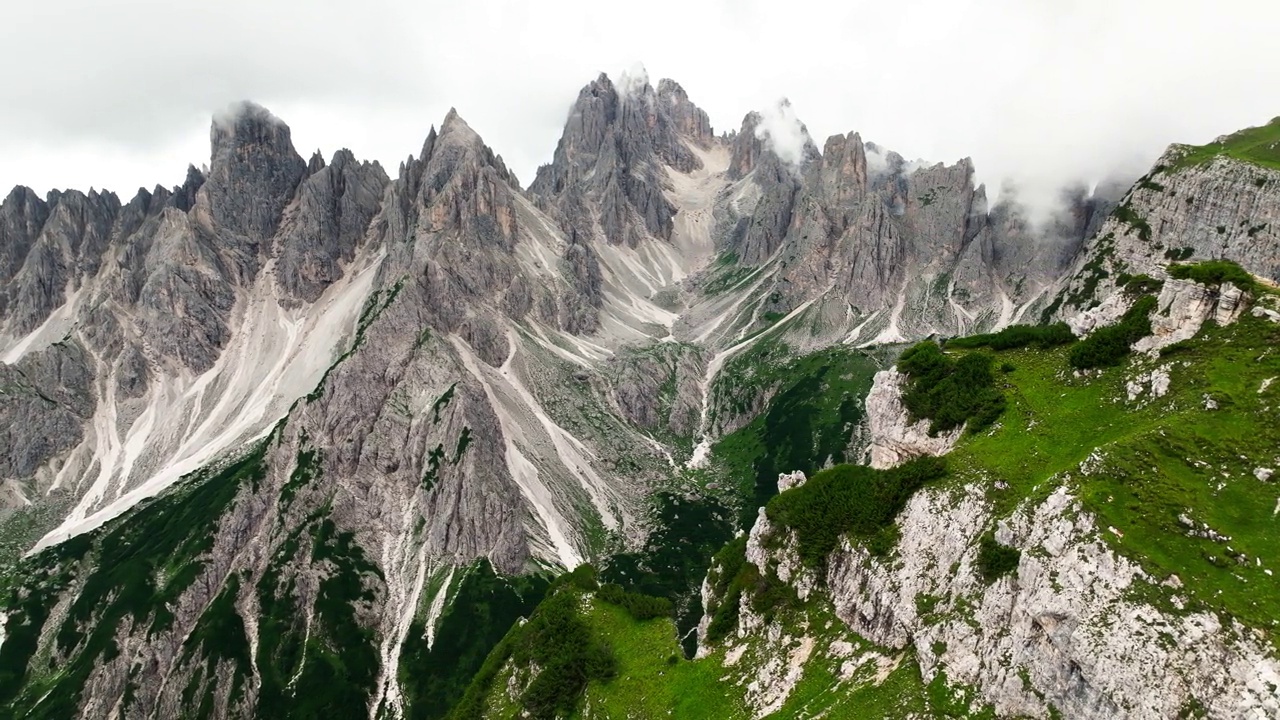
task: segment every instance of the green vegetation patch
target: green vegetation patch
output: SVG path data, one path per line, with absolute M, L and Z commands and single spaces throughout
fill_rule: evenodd
M 944 344 L 948 348 L 972 349 L 987 348 L 998 351 L 1030 347 L 1047 349 L 1072 343 L 1077 339 L 1066 323 L 1056 323 L 1049 325 L 1012 325 L 996 333 L 975 335 L 950 339 Z
M 617 676 L 618 664 L 612 647 L 581 614 L 585 589 L 595 585 L 594 570 L 585 565 L 573 573 L 563 576 L 555 582 L 547 596 L 524 624 L 513 627 L 489 658 L 449 717 L 459 719 L 490 717 L 488 697 L 505 689 L 496 681 L 504 668 L 530 671 L 532 675 L 519 694 L 520 716 L 542 720 L 573 715 L 578 706 L 588 682 L 608 682 Z
M 265 476 L 263 459 L 269 440 L 263 440 L 237 461 L 220 470 L 203 470 L 186 477 L 176 488 L 101 529 L 70 539 L 23 562 L 2 606 L 20 609 L 6 623 L 7 638 L 0 655 L 0 704 L 10 717 L 63 718 L 77 716 L 82 690 L 99 659 L 110 659 L 119 653 L 114 637 L 121 624 L 134 623 L 153 632 L 168 629 L 173 623 L 172 604 L 199 577 L 213 544 L 217 524 L 245 483 L 255 484 Z M 37 643 L 58 589 L 69 583 L 80 561 L 91 563 L 80 592 L 56 633 L 57 658 L 46 656 L 47 666 L 35 666 Z M 234 636 L 228 636 L 215 652 L 241 666 Z M 234 625 L 229 618 L 224 630 Z
M 756 510 L 777 493 L 777 476 L 784 472 L 802 471 L 809 475 L 823 467 L 854 459 L 845 457 L 853 432 L 864 416 L 863 401 L 870 389 L 879 364 L 864 352 L 840 346 L 798 357 L 784 343 L 766 339 L 729 361 L 713 388 L 717 409 L 737 415 L 757 414 L 748 425 L 722 438 L 714 447 L 714 456 L 725 464 L 731 477 L 741 485 L 747 498 L 739 523 L 747 528 L 754 519 Z
M 1179 264 L 1171 264 L 1167 269 L 1171 277 L 1195 282 L 1209 286 L 1216 286 L 1229 282 L 1242 289 L 1256 294 L 1260 289 L 1259 284 L 1252 275 L 1237 264 L 1229 260 L 1212 260 L 1197 263 Z
M 1181 146 L 1183 153 L 1170 169 L 1176 169 L 1204 164 L 1220 156 L 1230 157 L 1235 159 L 1280 171 L 1280 117 L 1263 126 L 1245 129 L 1222 138 L 1218 141 L 1200 146 Z
M 1229 327 L 1209 326 L 1162 358 L 1138 369 L 1164 367 L 1171 377 L 1168 395 L 1136 404 L 1125 402 L 1129 372 L 1112 372 L 1077 378 L 1062 372 L 1071 348 L 1010 351 L 999 356 L 1017 365 L 1018 371 L 1006 376 L 1009 405 L 997 429 L 966 439 L 947 457 L 950 475 L 958 485 L 981 479 L 997 518 L 1043 498 L 1067 482 L 1085 510 L 1096 516 L 1101 538 L 1122 555 L 1139 563 L 1157 583 L 1174 574 L 1183 580 L 1182 589 L 1157 588 L 1165 599 L 1180 594 L 1185 611 L 1208 610 L 1238 618 L 1242 623 L 1265 632 L 1267 640 L 1280 648 L 1280 587 L 1266 571 L 1280 572 L 1275 510 L 1280 498 L 1275 481 L 1263 482 L 1252 474 L 1259 467 L 1276 468 L 1280 425 L 1274 422 L 1274 407 L 1280 396 L 1280 373 L 1280 325 L 1247 314 Z M 1081 463 L 1094 454 L 1101 459 L 1087 476 L 1078 472 Z M 1207 409 L 1206 398 L 1213 398 L 1219 409 Z
M 433 644 L 428 649 L 425 616 L 420 615 L 411 626 L 401 651 L 399 667 L 408 720 L 438 720 L 461 700 L 471 680 L 484 664 L 486 656 L 494 649 L 520 618 L 529 616 L 545 595 L 551 580 L 544 574 L 504 577 L 496 573 L 487 559 L 481 559 L 467 569 L 456 571 L 462 575 L 436 625 Z
M 746 687 L 768 660 L 786 657 L 788 650 L 798 647 L 800 636 L 812 638 L 814 648 L 803 665 L 798 680 L 781 707 L 767 717 L 777 720 L 796 718 L 874 718 L 943 717 L 964 695 L 964 690 L 930 689 L 923 683 L 919 667 L 910 651 L 896 655 L 849 632 L 824 600 L 782 607 L 776 619 L 790 637 L 771 640 L 762 635 L 736 640 L 735 660 L 729 662 L 723 649 L 713 649 L 708 656 L 689 661 L 680 655 L 675 628 L 667 617 L 640 621 L 618 606 L 596 598 L 581 601 L 576 607 L 581 618 L 612 645 L 618 673 L 611 680 L 589 680 L 582 700 L 570 718 L 679 718 L 683 720 L 746 720 L 757 715 L 746 699 Z M 875 653 L 852 676 L 848 673 L 849 655 L 833 650 L 843 644 L 856 654 Z M 517 717 L 520 709 L 503 706 L 492 717 Z M 933 706 L 931 695 L 946 696 L 946 707 Z
M 929 432 L 933 436 L 966 424 L 969 432 L 975 433 L 992 424 L 1005 409 L 1005 398 L 997 386 L 992 368 L 993 357 L 986 353 L 969 353 L 954 359 L 943 352 L 935 342 L 925 341 L 905 351 L 898 362 L 898 369 L 908 377 L 902 400 L 913 420 L 927 419 L 931 420 Z
M 1000 544 L 995 538 L 993 533 L 988 532 L 979 539 L 979 550 L 977 558 L 977 567 L 980 574 L 986 582 L 990 583 L 1003 576 L 1016 571 L 1021 557 L 1021 550 Z
M 1130 295 L 1151 294 L 1158 294 L 1163 288 L 1164 282 L 1145 274 L 1131 275 L 1127 273 L 1121 273 L 1117 278 L 1117 285 Z
M 792 488 L 773 499 L 765 509 L 770 519 L 794 531 L 801 558 L 808 566 L 821 566 L 847 532 L 869 541 L 878 536 L 890 525 L 916 490 L 946 474 L 946 465 L 940 457 L 920 457 L 888 470 L 877 470 L 864 465 L 838 465 L 815 475 L 800 487 Z
M 184 694 L 189 707 L 199 689 L 197 685 L 204 685 L 194 717 L 207 718 L 214 716 L 215 690 L 219 689 L 214 681 L 219 661 L 229 661 L 234 668 L 230 697 L 232 703 L 242 696 L 246 678 L 251 674 L 250 649 L 243 620 L 235 608 L 240 586 L 240 576 L 233 575 L 199 620 L 184 644 L 184 660 L 190 659 L 199 649 L 204 657 L 203 672 L 194 674 Z
M 358 610 L 376 601 L 385 583 L 380 570 L 367 559 L 351 532 L 340 530 L 323 508 L 290 534 L 257 585 L 260 614 L 257 665 L 262 673 L 257 712 L 264 717 L 323 718 L 367 713 L 368 700 L 376 680 L 379 662 L 373 630 L 360 622 Z M 323 574 L 309 620 L 287 566 L 307 565 Z M 310 540 L 310 553 L 305 553 L 305 541 Z
M 674 605 L 667 599 L 624 590 L 620 585 L 610 583 L 601 585 L 595 596 L 601 600 L 621 607 L 637 620 L 645 620 L 662 617 L 671 617 L 674 613 Z
M 696 637 L 688 632 L 698 624 L 702 614 L 700 587 L 716 551 L 732 538 L 736 527 L 736 515 L 729 507 L 712 497 L 691 497 L 671 492 L 660 492 L 655 499 L 654 523 L 644 547 L 636 551 L 613 555 L 601 573 L 600 579 L 646 595 L 666 598 L 675 604 L 677 623 L 688 644 L 685 650 L 691 655 L 696 648 Z
M 1149 223 L 1135 211 L 1132 208 L 1126 201 L 1117 206 L 1113 213 L 1113 215 L 1116 219 L 1129 225 L 1133 231 L 1136 231 L 1143 242 L 1150 242 L 1152 235 L 1152 230 Z
M 706 634 L 707 640 L 712 643 L 716 643 L 727 636 L 738 624 L 742 592 L 748 581 L 743 575 L 746 564 L 746 551 L 747 537 L 744 533 L 724 546 L 714 557 L 711 571 L 708 575 L 708 581 L 712 589 L 713 604 L 706 609 L 711 618 Z
M 872 540 L 891 524 L 914 492 L 925 484 L 946 474 L 946 465 L 941 458 L 924 457 L 887 470 L 879 470 L 864 466 L 841 465 L 820 472 L 803 484 L 775 497 L 766 508 L 769 519 L 794 531 L 801 560 L 812 568 L 821 566 L 846 532 L 865 540 Z
M 1150 295 L 1144 295 L 1129 309 L 1118 323 L 1097 330 L 1071 348 L 1068 359 L 1071 366 L 1078 369 L 1109 367 L 1118 365 L 1130 354 L 1132 345 L 1152 332 L 1150 316 L 1157 306 L 1157 299 Z

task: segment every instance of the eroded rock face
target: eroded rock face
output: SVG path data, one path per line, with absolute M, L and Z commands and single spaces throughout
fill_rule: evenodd
M 1075 190 L 1063 194 L 1063 211 L 1045 223 L 1031 224 L 1013 202 L 1002 202 L 990 208 L 984 188 L 974 186 L 972 161 L 927 166 L 907 162 L 900 156 L 865 143 L 857 133 L 828 138 L 821 155 L 809 142 L 799 164 L 784 164 L 758 134 L 762 116 L 752 113 L 735 136 L 728 178 L 738 180 L 719 216 L 719 234 L 742 261 L 757 266 L 773 259 L 777 266 L 766 309 L 782 314 L 817 303 L 834 306 L 833 313 L 848 315 L 845 332 L 856 342 L 894 342 L 936 333 L 963 334 L 1011 324 L 1029 312 L 1072 261 L 1081 244 L 1111 206 L 1107 196 Z
M 660 429 L 679 437 L 692 437 L 698 430 L 702 400 L 701 383 L 706 371 L 707 358 L 701 348 L 664 343 L 640 352 L 619 354 L 610 359 L 610 373 L 614 378 L 613 397 L 623 417 L 643 428 Z
M 875 374 L 874 383 L 866 401 L 866 420 L 869 432 L 868 464 L 874 468 L 890 468 L 916 457 L 929 456 L 941 456 L 952 449 L 963 432 L 963 426 L 933 437 L 928 433 L 930 421 L 923 419 L 912 423 L 901 398 L 906 377 L 893 368 Z
M 18 433 L 43 428 L 40 440 L 27 443 L 32 450 L 1 479 L 20 489 L 16 493 L 40 504 L 40 493 L 56 484 L 73 505 L 89 496 L 73 513 L 87 517 L 170 468 L 196 469 L 186 460 L 209 459 L 263 431 L 318 379 L 348 332 L 362 297 L 350 308 L 335 302 L 336 291 L 320 306 L 312 306 L 354 260 L 369 220 L 381 205 L 382 171 L 340 152 L 331 168 L 312 167 L 309 182 L 298 188 L 307 168 L 293 149 L 288 127 L 258 106 L 243 103 L 216 119 L 211 130 L 212 164 L 207 176 L 191 166 L 181 187 L 140 189 L 127 204 L 108 192 L 53 192 L 45 202 L 19 187 L 0 206 L 0 230 L 5 237 L 0 273 L 0 360 L 26 375 L 21 384 L 53 397 L 48 379 L 29 369 L 67 367 L 69 352 L 81 374 L 74 393 L 84 401 L 73 408 L 59 401 L 49 405 L 47 422 L 33 416 Z M 278 281 L 304 302 L 291 304 L 270 287 Z M 308 341 L 323 315 L 333 325 Z M 185 427 L 158 418 L 187 418 Z M 273 269 L 271 278 L 260 277 L 263 266 Z M 292 346 L 311 343 L 305 353 Z
M 1206 321 L 1211 320 L 1221 326 L 1233 324 L 1248 307 L 1249 296 L 1233 284 L 1225 283 L 1218 287 L 1211 288 L 1194 282 L 1169 278 L 1165 283 L 1157 300 L 1157 307 L 1151 316 L 1152 334 L 1136 342 L 1133 349 L 1140 352 L 1155 352 L 1174 343 L 1189 339 L 1195 336 Z
M 1109 216 L 1096 233 L 1097 237 L 1078 257 L 1064 291 L 1061 316 L 1069 318 L 1096 300 L 1103 300 L 1117 291 L 1116 280 L 1124 275 L 1165 277 L 1165 266 L 1172 262 L 1192 262 L 1220 259 L 1232 260 L 1254 275 L 1274 282 L 1280 278 L 1280 171 L 1221 156 L 1198 165 L 1184 166 L 1180 162 L 1184 149 L 1174 145 L 1162 156 L 1151 173 L 1124 195 L 1121 210 Z
M 544 262 L 572 246 L 524 196 L 501 161 L 453 111 L 385 189 L 379 170 L 340 153 L 328 166 L 314 159 L 266 242 L 248 241 L 268 226 L 255 221 L 219 235 L 216 203 L 234 200 L 235 174 L 214 169 L 187 213 L 169 201 L 188 192 L 140 194 L 128 207 L 130 244 L 80 281 L 89 297 L 130 303 L 126 314 L 97 301 L 68 307 L 73 342 L 45 345 L 42 334 L 13 349 L 17 365 L 0 365 L 0 374 L 22 389 L 0 402 L 16 451 L 0 453 L 0 471 L 25 477 L 21 487 L 1 477 L 0 497 L 18 504 L 61 463 L 85 473 L 65 486 L 85 493 L 70 522 L 45 539 L 50 544 L 107 521 L 110 534 L 139 521 L 136 514 L 111 522 L 116 505 L 214 460 L 263 432 L 269 436 L 250 477 L 194 485 L 229 493 L 216 508 L 186 509 L 207 521 L 161 533 L 190 533 L 198 554 L 178 559 L 195 574 L 191 582 L 166 590 L 166 621 L 152 629 L 149 619 L 102 620 L 121 653 L 95 657 L 81 644 L 56 651 L 84 675 L 76 711 L 84 717 L 186 715 L 207 689 L 217 717 L 265 713 L 278 689 L 258 668 L 299 660 L 273 644 L 283 636 L 345 638 L 337 651 L 363 669 L 340 681 L 376 707 L 383 697 L 402 711 L 398 662 L 411 625 L 445 587 L 426 587 L 427 576 L 483 558 L 501 573 L 520 574 L 548 563 L 573 568 L 598 550 L 589 532 L 602 528 L 630 546 L 640 542 L 637 519 L 648 484 L 666 464 L 658 446 L 612 412 L 599 377 L 565 360 L 545 338 L 568 314 L 560 303 L 575 287 L 589 294 L 602 284 L 601 271 L 585 253 L 568 280 L 561 265 Z M 231 664 L 187 637 L 225 611 L 237 630 L 226 637 L 252 665 Z M 249 133 L 247 155 L 262 160 L 287 139 L 287 131 L 265 127 Z M 85 589 L 72 583 L 49 590 L 53 628 Z M 703 370 L 699 355 L 671 356 L 671 372 L 687 390 Z M 676 398 L 665 422 L 683 430 L 697 417 L 697 398 Z M 281 175 L 251 164 L 241 170 L 270 187 Z M 308 666 L 326 662 L 314 642 L 301 651 Z M 186 494 L 178 491 L 164 501 L 180 507 Z M 108 596 L 84 601 L 109 607 Z M 333 605 L 334 592 L 354 594 Z M 193 445 L 205 455 L 181 455 Z
M 325 662 L 313 644 L 356 628 L 348 654 L 369 658 L 370 676 L 353 681 L 359 707 L 403 712 L 400 658 L 412 632 L 448 601 L 440 573 L 483 557 L 505 574 L 599 558 L 603 534 L 629 548 L 641 544 L 645 495 L 669 470 L 658 436 L 692 437 L 698 430 L 718 361 L 776 319 L 810 310 L 808 347 L 828 343 L 827 325 L 851 344 L 991 328 L 1023 318 L 1105 211 L 1106 199 L 1075 192 L 1064 216 L 1042 229 L 1007 204 L 990 206 L 969 162 L 920 166 L 850 135 L 834 136 L 820 153 L 800 125 L 800 151 L 784 160 L 755 113 L 732 138 L 715 138 L 707 117 L 675 82 L 614 82 L 603 76 L 582 90 L 551 164 L 541 169 L 527 196 L 502 161 L 453 110 L 392 179 L 345 151 L 303 162 L 285 125 L 257 106 L 243 105 L 213 124 L 211 169 L 190 169 L 183 186 L 140 191 L 125 205 L 111 193 L 10 193 L 0 210 L 0 382 L 15 392 L 1 395 L 0 502 L 21 506 L 57 483 L 73 500 L 72 521 L 45 541 L 70 537 L 268 435 L 257 473 L 239 479 L 180 560 L 195 576 L 182 588 L 163 588 L 164 610 L 78 619 L 76 633 L 104 623 L 119 654 L 91 657 L 77 711 L 85 717 L 179 717 L 208 693 L 215 717 L 254 715 L 271 691 L 270 670 L 292 657 L 271 638 L 311 638 L 306 662 Z M 848 624 L 889 647 L 914 643 L 927 666 L 979 687 L 1004 711 L 1040 713 L 1037 690 L 1063 707 L 1100 716 L 1131 704 L 1164 712 L 1134 688 L 1172 666 L 1198 679 L 1212 653 L 1233 669 L 1258 660 L 1228 629 L 1183 623 L 1193 649 L 1156 656 L 1155 669 L 1117 670 L 1123 652 L 1147 652 L 1151 639 L 1132 623 L 1113 641 L 1075 638 L 1076 626 L 1101 627 L 1131 571 L 1090 539 L 1088 525 L 1053 498 L 1029 521 L 1001 526 L 1000 539 L 1049 554 L 1013 587 L 979 588 L 972 571 L 972 538 L 989 519 L 976 492 L 907 509 L 909 561 L 891 569 L 844 547 L 825 580 L 802 568 L 789 540 L 773 551 L 763 514 L 747 550 L 807 594 L 825 582 Z M 948 450 L 960 431 L 934 438 L 901 407 L 901 375 L 880 374 L 866 408 L 877 468 Z M 916 615 L 921 592 L 979 599 L 985 627 L 1016 629 L 1015 639 L 953 623 L 934 630 Z M 83 582 L 44 586 L 53 612 L 38 636 L 43 657 L 74 665 L 82 647 L 54 648 Z M 719 254 L 747 278 L 682 326 L 674 318 L 699 303 L 696 275 Z M 1250 688 L 1273 677 L 1266 663 L 1245 685 L 1187 691 L 1225 711 L 1272 711 Z M 1179 302 L 1221 322 L 1243 312 L 1248 300 L 1225 287 L 1209 309 L 1188 298 L 1169 302 L 1170 336 L 1185 325 Z M 187 645 L 215 620 L 227 638 L 245 637 L 234 659 Z M 1046 589 L 1040 572 L 1078 572 L 1085 590 Z M 740 426 L 768 403 L 762 396 L 710 431 Z M 938 632 L 955 641 L 943 659 L 928 654 Z M 341 626 L 327 601 L 352 589 Z M 767 709 L 780 697 L 762 684 L 754 696 Z M 1036 691 L 1025 690 L 1010 668 L 1028 669 Z M 136 576 L 169 579 L 159 560 Z M 108 608 L 111 592 L 86 603 Z M 800 676 L 780 665 L 784 685 Z
M 378 163 L 358 162 L 349 150 L 340 150 L 326 166 L 318 154 L 312 161 L 307 176 L 298 189 L 297 209 L 281 233 L 277 279 L 288 293 L 308 302 L 314 302 L 328 285 L 342 276 L 342 265 L 351 262 L 372 218 L 381 204 L 381 196 L 389 180 Z
M 51 459 L 61 456 L 82 440 L 85 422 L 92 417 L 95 403 L 89 360 L 77 343 L 61 343 L 44 352 L 25 358 L 15 366 L 0 364 L 0 465 L 0 480 L 9 482 L 18 495 L 10 502 L 0 503 L 0 510 L 23 506 L 52 483 L 51 471 L 38 477 Z M 35 483 L 22 483 L 33 478 Z
M 1070 317 L 1067 322 L 1073 333 L 1081 338 L 1100 328 L 1116 324 L 1128 311 L 1132 306 L 1135 298 L 1127 293 L 1116 292 L 1110 295 L 1098 305 Z
M 1001 714 L 1042 714 L 1046 700 L 1071 717 L 1113 717 L 1122 710 L 1131 717 L 1167 718 L 1193 697 L 1215 717 L 1266 717 L 1280 710 L 1280 701 L 1266 689 L 1280 669 L 1250 633 L 1222 625 L 1214 615 L 1202 613 L 1173 616 L 1126 598 L 1125 590 L 1136 580 L 1151 582 L 1136 565 L 1115 556 L 1098 537 L 1094 518 L 1082 513 L 1064 488 L 1039 505 L 1028 508 L 997 528 L 997 540 L 1024 549 L 1016 576 L 987 587 L 974 575 L 975 538 L 985 520 L 980 495 L 971 493 L 958 501 L 931 490 L 914 497 L 901 519 L 904 566 L 892 571 L 870 563 L 864 551 L 846 548 L 827 579 L 841 616 L 855 629 L 890 645 L 915 644 L 927 676 L 936 668 L 945 668 L 950 679 L 976 685 Z M 950 598 L 969 597 L 974 604 L 974 626 L 957 617 L 931 625 L 917 616 L 913 599 L 923 593 L 944 597 L 939 607 L 950 607 Z M 1160 641 L 1161 628 L 1175 628 L 1182 642 L 1170 646 Z M 947 643 L 941 656 L 932 651 L 933 643 Z M 1020 674 L 1028 678 L 1030 689 L 1017 680 Z M 1144 663 L 1132 663 L 1134 655 L 1146 658 Z M 959 573 L 948 570 L 958 561 Z
M 563 228 L 591 238 L 599 233 L 610 244 L 636 247 L 645 235 L 667 241 L 671 236 L 676 209 L 664 195 L 664 165 L 684 174 L 701 167 L 701 161 L 685 142 L 706 146 L 714 140 L 707 115 L 690 102 L 684 90 L 673 81 L 663 80 L 656 91 L 645 78 L 631 79 L 620 88 L 603 74 L 579 93 L 551 164 L 541 167 L 529 189 L 543 208 L 549 210 Z
M 892 560 L 876 559 L 864 548 L 844 543 L 828 559 L 825 576 L 817 577 L 799 564 L 790 532 L 771 524 L 762 508 L 747 543 L 747 562 L 772 570 L 804 599 L 816 590 L 829 596 L 839 618 L 855 633 L 887 648 L 913 647 L 926 682 L 944 670 L 948 681 L 976 688 L 982 703 L 993 705 L 999 716 L 1040 716 L 1052 706 L 1066 718 L 1164 718 L 1195 702 L 1216 718 L 1267 718 L 1280 711 L 1280 700 L 1273 691 L 1280 668 L 1259 639 L 1242 627 L 1224 625 L 1211 613 L 1170 614 L 1134 599 L 1129 590 L 1136 582 L 1156 583 L 1136 565 L 1115 555 L 1098 536 L 1099 527 L 1064 488 L 996 523 L 996 540 L 1023 550 L 1014 575 L 986 584 L 976 571 L 977 539 L 991 522 L 983 488 L 973 485 L 948 489 L 928 488 L 916 494 L 898 519 L 900 544 Z M 742 602 L 736 638 L 778 632 Z M 704 605 L 716 602 L 709 586 L 704 586 Z M 788 692 L 788 685 L 777 678 L 769 686 Z M 1169 632 L 1179 641 L 1166 642 Z
M 246 102 L 233 106 L 224 114 L 215 118 L 211 132 L 212 157 L 209 176 L 202 189 L 210 217 L 214 223 L 251 244 L 264 243 L 274 236 L 285 207 L 293 197 L 296 188 L 306 172 L 306 164 L 293 147 L 290 128 L 260 105 Z

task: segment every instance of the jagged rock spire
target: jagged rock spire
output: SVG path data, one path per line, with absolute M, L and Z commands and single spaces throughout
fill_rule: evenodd
M 207 194 L 213 219 L 221 226 L 258 243 L 269 239 L 277 229 L 281 214 L 307 170 L 306 164 L 294 148 L 289 127 L 260 105 L 242 101 L 215 117 L 211 129 L 212 158 L 208 180 L 204 189 Z
M 530 189 L 563 225 L 589 237 L 597 223 L 609 243 L 636 245 L 645 234 L 668 240 L 676 208 L 663 196 L 663 166 L 685 173 L 701 168 L 702 162 L 689 145 L 705 147 L 714 139 L 709 120 L 675 81 L 663 80 L 656 91 L 643 76 L 626 76 L 619 86 L 603 73 L 582 89 L 572 108 L 551 164 L 541 167 Z M 595 204 L 599 209 L 595 219 L 578 213 L 586 204 Z

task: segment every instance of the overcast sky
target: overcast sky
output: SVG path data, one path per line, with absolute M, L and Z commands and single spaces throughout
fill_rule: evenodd
M 349 147 L 361 158 L 379 159 L 393 175 L 399 160 L 419 150 L 426 133 L 453 105 L 528 184 L 537 165 L 549 160 L 576 91 L 602 70 L 612 75 L 642 62 L 653 79 L 673 76 L 708 113 L 718 132 L 737 127 L 744 113 L 788 97 L 820 146 L 827 135 L 853 130 L 910 158 L 948 161 L 973 156 L 981 179 L 993 184 L 1010 177 L 1024 187 L 1046 188 L 1146 166 L 1170 141 L 1199 141 L 1280 115 L 1280 54 L 1275 43 L 1280 3 L 1273 0 L 778 0 L 651 0 L 624 4 L 586 0 L 503 1 L 375 0 L 220 0 L 213 2 L 65 0 L 6 2 L 0 27 L 0 186 L 111 188 L 127 199 L 137 187 L 180 183 L 187 163 L 207 163 L 209 117 L 236 99 L 254 99 L 288 122 L 300 153 Z

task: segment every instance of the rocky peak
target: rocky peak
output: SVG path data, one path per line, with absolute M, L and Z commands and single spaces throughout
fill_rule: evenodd
M 529 190 L 563 227 L 591 237 L 597 224 L 607 242 L 635 246 L 646 235 L 669 240 L 675 209 L 663 194 L 666 167 L 684 174 L 703 167 L 694 147 L 708 147 L 715 140 L 706 114 L 694 105 L 676 82 L 663 79 L 655 91 L 644 74 L 622 76 L 617 84 L 603 74 L 583 88 L 572 108 L 552 163 L 541 167 Z M 583 216 L 576 210 L 592 203 L 600 209 L 598 218 Z
M 504 163 L 455 110 L 450 110 L 439 130 L 431 129 L 419 158 L 411 158 L 400 166 L 399 178 L 390 191 L 380 222 L 385 224 L 391 235 L 409 240 L 427 238 L 429 248 L 446 237 L 464 256 L 471 251 L 495 249 L 509 252 L 514 246 L 518 233 L 516 222 L 516 197 L 520 190 L 515 178 Z
M 743 178 L 752 171 L 762 150 L 761 140 L 756 135 L 756 129 L 761 120 L 760 114 L 754 110 L 744 116 L 740 129 L 733 138 L 730 164 L 727 172 L 729 177 L 735 180 Z
M 164 208 L 171 196 L 170 191 L 157 184 L 151 191 L 141 186 L 132 199 L 122 207 L 118 216 L 114 235 L 118 238 L 124 238 L 128 237 L 138 230 L 147 217 L 160 212 Z
M 789 101 L 784 99 L 764 111 L 750 111 L 743 119 L 740 131 L 734 136 L 728 175 L 733 180 L 741 179 L 754 170 L 764 159 L 797 175 L 821 159 L 821 154 L 810 136 L 807 128 L 796 116 Z
M 821 178 L 823 185 L 829 188 L 833 198 L 839 203 L 855 198 L 860 200 L 865 194 L 868 188 L 868 170 L 866 149 L 859 134 L 854 132 L 844 136 L 834 135 L 827 139 L 822 155 Z
M 174 187 L 173 193 L 168 202 L 170 206 L 174 207 L 183 212 L 189 212 L 195 205 L 197 193 L 205 182 L 206 178 L 204 174 L 193 165 L 189 165 L 183 185 Z
M 95 270 L 102 254 L 110 240 L 112 227 L 122 204 L 113 192 L 99 192 L 92 188 L 87 194 L 77 190 L 66 191 L 53 211 L 46 226 L 46 231 L 54 232 L 64 239 L 74 255 L 78 256 L 91 272 Z
M 216 224 L 256 243 L 267 241 L 277 229 L 284 209 L 307 170 L 307 165 L 293 147 L 289 127 L 264 108 L 251 102 L 241 102 L 214 118 L 211 130 L 212 157 L 208 181 L 203 188 L 212 218 Z
M 518 183 L 503 161 L 468 124 L 455 109 L 451 108 L 447 114 L 437 135 L 433 127 L 425 144 L 421 161 L 425 163 L 425 176 L 433 179 L 432 184 L 444 182 L 460 169 L 476 173 L 487 168 L 497 178 L 518 190 Z
M 728 247 L 746 264 L 757 265 L 766 261 L 778 250 L 791 228 L 797 197 L 806 185 L 805 174 L 819 166 L 822 158 L 803 125 L 789 113 L 789 105 L 784 101 L 768 113 L 752 111 L 744 117 L 740 131 L 733 137 L 727 177 L 732 181 L 754 183 L 759 197 L 748 217 L 740 218 L 729 236 Z M 821 177 L 811 177 L 808 188 L 821 188 Z M 783 146 L 785 158 L 777 151 Z
M 325 161 L 321 152 L 318 148 L 313 154 L 308 162 L 306 171 L 307 175 L 313 175 L 325 168 Z
M 351 261 L 371 221 L 380 208 L 383 192 L 389 180 L 379 164 L 357 161 L 349 149 L 336 151 L 328 165 L 316 154 L 309 164 L 308 176 L 302 181 L 297 193 L 297 209 L 282 232 L 278 247 L 278 283 L 289 295 L 313 303 L 329 285 L 343 276 L 342 264 Z
M 657 97 L 660 104 L 666 108 L 677 132 L 704 148 L 709 147 L 714 141 L 715 137 L 708 115 L 690 101 L 684 88 L 672 79 L 660 79 L 657 89 Z
M 48 218 L 49 210 L 47 203 L 40 199 L 29 187 L 17 186 L 9 194 L 0 205 L 0 280 L 8 280 L 16 273 L 40 230 Z

